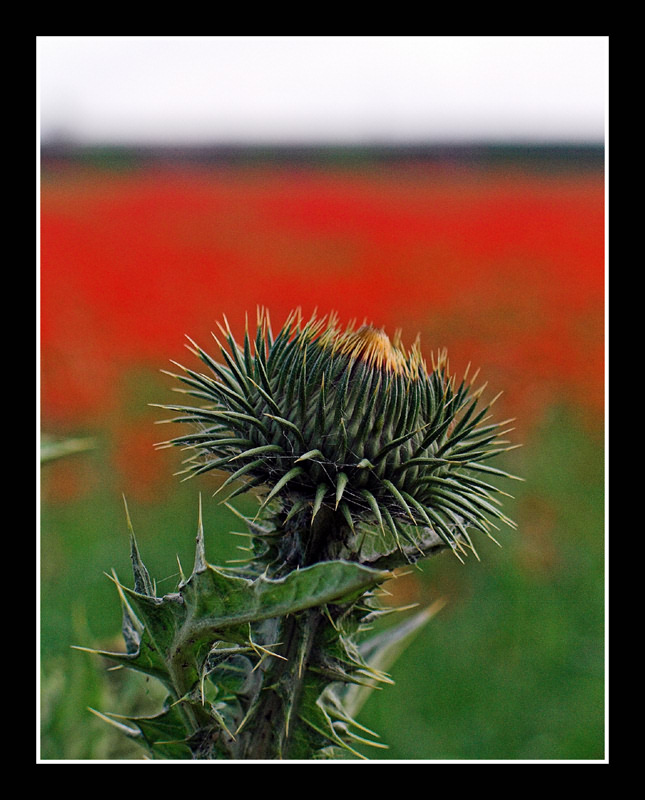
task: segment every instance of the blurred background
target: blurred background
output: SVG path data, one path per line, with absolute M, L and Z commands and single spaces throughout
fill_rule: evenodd
M 173 402 L 170 359 L 195 367 L 184 345 L 186 334 L 206 348 L 223 314 L 238 335 L 260 305 L 269 308 L 275 331 L 292 308 L 337 312 L 342 322 L 365 318 L 392 334 L 399 327 L 408 346 L 420 332 L 424 355 L 446 346 L 455 374 L 474 364 L 496 401 L 496 419 L 515 418 L 511 441 L 523 444 L 497 463 L 527 480 L 505 487 L 515 495 L 505 507 L 519 531 L 500 531 L 501 550 L 487 541 L 477 542 L 481 561 L 439 556 L 388 585 L 392 605 L 446 603 L 391 671 L 396 684 L 370 698 L 359 721 L 380 733 L 390 749 L 365 752 L 370 758 L 398 760 L 601 760 L 605 758 L 605 430 L 605 147 L 608 37 L 80 37 L 38 38 L 40 172 L 39 375 L 42 462 L 39 486 L 40 758 L 64 760 L 138 759 L 142 755 L 86 709 L 143 714 L 158 708 L 159 688 L 69 646 L 120 649 L 120 605 L 108 572 L 130 582 L 129 547 L 122 495 L 126 497 L 143 558 L 163 593 L 175 590 L 179 561 L 190 570 L 200 491 L 203 495 L 207 553 L 213 564 L 238 558 L 235 515 L 208 499 L 218 484 L 213 476 L 180 482 L 180 452 L 153 448 L 172 434 L 154 403 Z

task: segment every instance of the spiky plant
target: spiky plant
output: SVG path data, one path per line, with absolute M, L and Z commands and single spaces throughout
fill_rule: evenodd
M 244 519 L 248 529 L 247 557 L 234 567 L 215 567 L 206 560 L 200 512 L 194 569 L 189 577 L 182 576 L 176 592 L 159 598 L 132 536 L 133 589 L 115 580 L 122 602 L 126 654 L 103 654 L 162 681 L 168 690 L 167 706 L 156 716 L 144 719 L 107 717 L 143 743 L 154 757 L 221 759 L 296 759 L 362 757 L 356 743 L 374 743 L 354 718 L 371 687 L 390 680 L 384 669 L 432 612 L 423 612 L 368 639 L 369 624 L 388 611 L 378 604 L 378 589 L 397 568 L 447 549 L 459 557 L 473 549 L 472 530 L 488 536 L 498 521 L 514 527 L 501 509 L 493 479 L 515 477 L 489 464 L 489 459 L 508 448 L 501 422 L 491 422 L 472 380 L 450 377 L 445 352 L 438 353 L 429 370 L 416 342 L 410 350 L 371 325 L 342 329 L 334 317 L 305 320 L 295 311 L 275 337 L 266 312 L 260 310 L 254 335 L 247 328 L 241 345 L 236 342 L 228 325 L 220 326 L 223 342 L 214 336 L 220 352 L 217 360 L 191 340 L 189 348 L 208 369 L 205 373 L 182 367 L 180 391 L 199 400 L 199 405 L 161 405 L 179 415 L 168 422 L 188 424 L 191 431 L 161 444 L 187 449 L 186 478 L 218 470 L 229 474 L 214 493 L 226 501 L 253 488 L 258 499 L 257 513 Z

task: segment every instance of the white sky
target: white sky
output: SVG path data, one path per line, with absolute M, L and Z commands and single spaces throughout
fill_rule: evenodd
M 44 143 L 55 137 L 86 143 L 204 144 L 233 142 L 254 143 L 338 143 L 500 141 L 561 142 L 600 142 L 604 139 L 608 73 L 608 37 L 443 37 L 79 37 L 38 37 L 40 135 Z

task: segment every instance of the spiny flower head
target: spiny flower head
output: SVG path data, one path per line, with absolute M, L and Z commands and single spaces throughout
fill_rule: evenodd
M 188 477 L 219 469 L 230 473 L 218 490 L 233 489 L 230 498 L 253 487 L 266 487 L 259 512 L 271 512 L 278 500 L 282 515 L 310 525 L 323 508 L 344 522 L 349 540 L 359 530 L 378 530 L 400 549 L 423 551 L 433 537 L 456 551 L 472 545 L 467 529 L 477 529 L 489 536 L 493 520 L 514 525 L 502 512 L 496 494 L 506 494 L 489 482 L 492 476 L 514 477 L 488 464 L 489 458 L 507 449 L 502 423 L 489 422 L 489 405 L 478 407 L 483 387 L 474 391 L 466 375 L 459 385 L 449 373 L 446 352 L 439 352 L 428 370 L 417 340 L 409 351 L 404 348 L 398 333 L 392 343 L 384 331 L 369 325 L 340 327 L 335 316 L 303 320 L 299 311 L 292 312 L 278 334 L 273 336 L 268 314 L 261 309 L 253 337 L 247 326 L 242 344 L 236 342 L 227 323 L 220 327 L 224 343 L 213 334 L 221 355 L 216 360 L 190 339 L 189 349 L 209 368 L 206 374 L 182 367 L 183 375 L 173 375 L 189 388 L 178 390 L 207 402 L 201 406 L 163 405 L 182 414 L 171 421 L 191 424 L 194 431 L 161 444 L 190 449 L 186 470 Z M 366 536 L 362 533 L 355 553 L 358 558 Z

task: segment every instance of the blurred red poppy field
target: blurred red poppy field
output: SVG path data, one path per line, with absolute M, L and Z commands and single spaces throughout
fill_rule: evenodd
M 168 433 L 152 403 L 174 402 L 163 369 L 172 369 L 171 359 L 191 366 L 185 335 L 215 351 L 212 333 L 224 316 L 238 335 L 260 306 L 269 310 L 275 331 L 295 306 L 305 314 L 336 312 L 341 323 L 364 318 L 411 345 L 419 333 L 424 356 L 447 347 L 452 372 L 478 368 L 489 398 L 504 390 L 495 407 L 498 418 L 515 417 L 511 440 L 523 445 L 505 456 L 510 470 L 526 478 L 508 509 L 519 531 L 503 537 L 503 549 L 484 547 L 481 563 L 436 563 L 398 582 L 396 601 L 425 603 L 446 596 L 447 607 L 401 662 L 394 687 L 368 703 L 364 714 L 392 746 L 369 757 L 400 759 L 599 759 L 604 755 L 603 630 L 605 191 L 602 155 L 584 162 L 454 158 L 382 160 L 204 162 L 142 158 L 111 165 L 92 158 L 43 159 L 41 189 L 40 313 L 40 393 L 42 434 L 58 437 L 92 437 L 93 448 L 43 465 L 41 480 L 41 625 L 43 757 L 65 759 L 136 758 L 107 735 L 85 706 L 125 696 L 122 686 L 68 646 L 118 639 L 120 608 L 103 573 L 114 567 L 127 575 L 128 549 L 121 495 L 126 494 L 143 552 L 171 582 L 177 552 L 189 560 L 199 491 L 209 495 L 209 483 L 179 483 L 177 454 L 153 448 Z M 230 556 L 228 511 L 206 507 L 214 559 Z
M 42 191 L 42 310 L 43 418 L 54 424 L 80 421 L 107 409 L 115 400 L 115 375 L 131 364 L 150 363 L 154 368 L 179 351 L 184 334 L 205 337 L 224 313 L 237 331 L 261 304 L 280 322 L 294 306 L 321 313 L 336 311 L 342 320 L 365 317 L 388 330 L 401 327 L 410 341 L 420 330 L 426 350 L 449 346 L 454 359 L 494 367 L 512 399 L 540 413 L 535 393 L 573 400 L 597 411 L 603 407 L 604 186 L 602 172 L 559 173 L 452 168 L 422 164 L 364 170 L 282 168 L 210 169 L 161 167 L 114 172 L 70 168 L 44 175 Z

